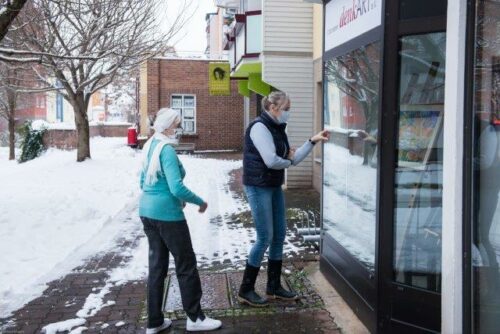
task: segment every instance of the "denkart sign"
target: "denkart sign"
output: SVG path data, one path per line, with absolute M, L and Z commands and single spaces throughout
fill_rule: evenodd
M 332 49 L 381 25 L 382 9 L 382 0 L 332 0 L 326 5 L 325 16 L 325 51 Z

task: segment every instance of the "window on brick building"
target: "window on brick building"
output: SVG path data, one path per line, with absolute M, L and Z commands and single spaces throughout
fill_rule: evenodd
M 184 95 L 178 94 L 176 95 L 172 95 L 171 108 L 179 110 L 182 116 L 182 126 L 184 130 L 184 133 L 191 134 L 196 133 L 196 95 Z

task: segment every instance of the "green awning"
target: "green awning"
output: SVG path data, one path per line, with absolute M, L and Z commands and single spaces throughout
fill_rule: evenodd
M 248 89 L 257 93 L 263 96 L 267 96 L 271 91 L 271 86 L 268 84 L 262 81 L 262 78 L 261 73 L 250 73 L 248 79 L 249 77 L 248 84 Z
M 248 80 L 238 80 L 238 90 L 239 94 L 244 96 L 246 97 L 250 97 L 250 91 L 248 87 Z

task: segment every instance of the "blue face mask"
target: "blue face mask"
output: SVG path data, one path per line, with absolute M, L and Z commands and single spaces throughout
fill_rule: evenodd
M 288 110 L 283 110 L 279 117 L 278 116 L 278 121 L 282 124 L 287 123 L 290 117 L 290 111 Z

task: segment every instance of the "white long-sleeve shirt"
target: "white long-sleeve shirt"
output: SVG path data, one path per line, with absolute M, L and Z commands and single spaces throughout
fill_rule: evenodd
M 292 165 L 296 166 L 311 152 L 314 146 L 308 139 L 300 148 L 296 150 L 293 161 L 288 160 L 281 157 L 276 154 L 276 149 L 273 138 L 271 133 L 265 125 L 259 122 L 259 123 L 254 124 L 250 132 L 250 137 L 265 163 L 268 168 L 278 170 L 287 168 Z

